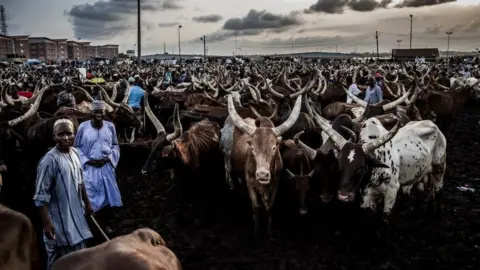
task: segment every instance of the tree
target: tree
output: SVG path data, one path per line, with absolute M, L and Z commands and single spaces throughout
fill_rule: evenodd
M 127 54 L 121 53 L 119 53 L 118 56 L 118 58 L 130 58 Z

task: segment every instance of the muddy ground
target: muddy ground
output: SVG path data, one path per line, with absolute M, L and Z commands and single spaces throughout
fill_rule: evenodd
M 140 176 L 141 160 L 137 158 L 138 164 L 122 164 L 119 174 L 119 183 L 125 206 L 118 211 L 115 220 L 117 233 L 126 234 L 138 228 L 147 226 L 158 231 L 181 260 L 184 269 L 266 270 L 273 269 L 357 269 L 479 269 L 480 260 L 480 110 L 469 107 L 458 119 L 451 132 L 447 134 L 448 148 L 448 166 L 443 197 L 443 210 L 430 212 L 427 204 L 406 198 L 399 200 L 392 218 L 388 227 L 381 225 L 370 213 L 344 204 L 322 205 L 316 199 L 310 202 L 310 213 L 305 217 L 298 216 L 287 196 L 279 196 L 274 219 L 275 236 L 273 240 L 264 239 L 254 241 L 252 234 L 252 224 L 250 206 L 246 190 L 232 192 L 223 187 L 202 197 L 205 204 L 198 215 L 195 209 L 196 202 L 193 195 L 200 193 L 197 188 L 190 190 L 179 183 L 172 188 L 164 176 L 155 174 L 148 178 Z M 125 149 L 121 154 L 126 156 L 139 155 L 145 157 L 141 150 Z M 457 187 L 463 185 L 476 189 L 474 193 L 458 191 Z

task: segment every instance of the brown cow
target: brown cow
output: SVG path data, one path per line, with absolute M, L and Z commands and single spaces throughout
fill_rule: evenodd
M 64 256 L 54 263 L 52 270 L 148 270 L 182 270 L 180 262 L 176 256 L 166 245 L 162 237 L 156 232 L 147 228 L 143 228 L 137 230 L 130 234 L 121 236 L 113 239 L 98 246 L 77 251 Z
M 254 224 L 254 232 L 257 237 L 259 230 L 259 213 L 260 205 L 257 198 L 258 193 L 260 196 L 268 216 L 268 223 L 267 230 L 271 236 L 271 228 L 272 220 L 271 211 L 277 193 L 278 185 L 278 179 L 282 170 L 283 166 L 278 146 L 281 142 L 281 135 L 293 126 L 299 116 L 301 107 L 302 96 L 300 95 L 296 100 L 294 108 L 290 116 L 284 123 L 277 127 L 274 126 L 271 120 L 265 117 L 260 117 L 255 120 L 250 118 L 244 119 L 236 112 L 233 102 L 233 98 L 228 95 L 228 111 L 235 128 L 233 134 L 233 146 L 231 152 L 231 159 L 232 169 L 239 172 L 242 178 L 246 180 L 247 187 L 252 204 Z
M 8 208 L 0 204 L 0 269 L 4 270 L 33 270 L 40 269 L 40 264 L 38 255 L 38 251 L 36 247 L 37 242 L 33 226 L 29 219 L 24 215 Z

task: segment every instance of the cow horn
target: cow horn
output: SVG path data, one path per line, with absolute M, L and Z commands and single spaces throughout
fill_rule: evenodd
M 232 95 L 228 95 L 227 99 L 229 116 L 230 116 L 235 126 L 241 130 L 245 133 L 251 135 L 253 134 L 256 128 L 253 127 L 247 124 L 240 115 L 236 112 L 235 107 L 233 103 L 233 99 Z
M 287 167 L 285 170 L 287 173 L 289 177 L 289 178 L 293 179 L 296 175 L 291 172 Z
M 296 100 L 295 105 L 290 115 L 286 121 L 279 126 L 272 129 L 273 133 L 277 136 L 280 136 L 291 128 L 296 122 L 299 116 L 301 110 L 302 96 L 298 96 Z
M 384 111 L 388 111 L 393 109 L 398 105 L 399 105 L 405 101 L 411 93 L 412 89 L 414 89 L 414 85 L 413 83 L 408 92 L 406 93 L 401 97 L 394 101 L 382 106 Z
M 101 85 L 97 84 L 95 84 L 99 87 L 102 94 L 104 98 L 106 103 L 113 107 L 118 108 L 121 106 L 121 105 L 112 101 L 111 99 L 108 95 L 106 91 Z
M 126 87 L 124 99 L 123 98 L 122 103 L 127 104 L 130 93 L 130 86 L 127 80 L 123 79 L 124 84 L 125 82 Z
M 365 108 L 366 108 L 367 104 L 368 103 L 363 100 L 362 100 L 348 91 L 344 85 L 342 83 L 342 88 L 349 97 L 356 103 L 360 105 Z
M 278 110 L 278 106 L 275 104 L 272 114 L 268 117 L 271 121 L 276 115 Z M 262 115 L 258 113 L 258 112 L 254 107 L 250 106 L 249 105 L 250 109 L 254 115 L 258 118 L 263 117 Z
M 148 98 L 148 93 L 146 92 L 144 96 L 144 104 L 145 112 L 148 117 L 154 126 L 157 132 L 157 135 L 161 133 L 165 133 L 165 130 L 163 126 L 156 116 L 154 114 L 151 109 L 149 105 Z
M 1 92 L 2 98 L 4 102 L 8 105 L 13 107 L 14 105 L 14 103 L 12 99 L 7 93 L 8 88 L 10 87 L 8 83 L 2 88 Z
M 333 141 L 336 144 L 339 149 L 342 149 L 343 147 L 347 142 L 338 132 L 334 130 L 328 122 L 328 121 L 319 115 L 314 111 L 312 110 L 314 113 L 314 119 L 315 121 L 320 127 Z
M 299 141 L 299 137 L 305 132 L 303 131 L 301 131 L 294 136 L 294 141 L 297 146 L 310 160 L 314 160 L 317 154 L 317 151 L 305 144 L 300 140 Z
M 19 116 L 19 117 L 12 120 L 8 121 L 9 126 L 13 127 L 26 119 L 32 116 L 36 113 L 40 105 L 44 92 L 50 88 L 50 86 L 47 86 L 40 91 L 32 107 L 23 115 Z
M 372 152 L 379 147 L 383 145 L 393 138 L 396 134 L 400 128 L 401 124 L 401 122 L 397 117 L 397 122 L 396 124 L 391 130 L 372 141 L 366 143 L 362 145 L 363 152 L 367 154 Z
M 267 88 L 272 95 L 278 98 L 284 98 L 284 95 L 276 91 L 271 87 L 269 83 L 266 79 L 267 78 L 264 78 Z
M 291 97 L 292 99 L 304 94 L 305 93 L 309 91 L 315 85 L 316 77 L 314 79 L 310 79 L 309 83 L 308 81 L 304 88 L 297 92 L 290 95 L 290 99 Z
M 342 129 L 350 134 L 350 140 L 348 140 L 354 143 L 358 142 L 357 141 L 357 137 L 356 133 L 352 130 L 344 126 L 341 126 Z
M 176 103 L 174 109 L 174 133 L 170 134 L 167 135 L 166 140 L 168 141 L 172 141 L 178 138 L 183 132 L 182 126 L 180 121 L 179 112 L 179 107 L 178 103 Z

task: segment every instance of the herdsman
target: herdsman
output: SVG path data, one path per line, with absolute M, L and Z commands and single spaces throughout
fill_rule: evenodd
M 115 127 L 113 123 L 108 121 L 104 121 L 105 113 L 105 102 L 97 100 L 92 103 L 92 109 L 93 119 L 81 123 L 76 136 L 74 145 L 78 150 L 80 155 L 80 159 L 85 172 L 85 180 L 86 190 L 95 212 L 103 210 L 100 216 L 106 228 L 106 232 L 110 234 L 114 232 L 110 227 L 113 217 L 112 207 L 117 207 L 122 206 L 121 196 L 116 179 L 115 169 L 120 159 L 120 149 L 118 143 Z
M 74 140 L 74 125 L 69 119 L 59 119 L 54 124 L 54 138 L 57 144 L 41 160 L 37 169 L 36 187 L 33 199 L 40 212 L 43 223 L 44 239 L 48 259 L 47 262 L 47 270 L 50 269 L 54 262 L 61 257 L 69 253 L 85 248 L 85 240 L 92 237 L 85 215 L 93 213 L 92 207 L 88 198 L 84 184 L 82 167 L 79 155 L 76 150 L 72 147 Z M 85 212 L 82 204 L 82 199 L 85 206 Z

